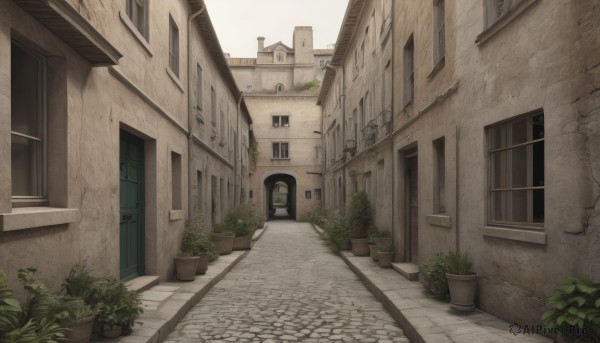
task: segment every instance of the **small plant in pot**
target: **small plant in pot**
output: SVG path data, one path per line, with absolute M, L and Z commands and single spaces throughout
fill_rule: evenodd
M 378 256 L 377 251 L 378 253 L 377 245 L 376 243 L 379 236 L 379 231 L 377 226 L 373 225 L 372 225 L 369 231 L 368 239 L 368 243 L 370 252 L 370 257 L 374 260 L 372 261 L 376 261 L 378 260 Z
M 381 242 L 377 245 L 378 253 L 378 261 L 379 265 L 383 268 L 391 268 L 394 256 L 394 249 L 393 245 L 391 241 L 390 242 L 384 241 L 386 242 Z
M 224 255 L 231 254 L 233 248 L 233 244 L 235 235 L 229 228 L 224 225 L 220 224 L 216 224 L 213 229 L 213 231 L 210 236 L 210 239 L 214 244 L 216 248 L 220 255 Z
M 450 251 L 446 257 L 448 270 L 446 276 L 450 293 L 451 303 L 451 308 L 463 312 L 469 312 L 474 311 L 475 307 L 474 301 L 475 297 L 478 276 L 473 270 L 473 264 L 468 252 L 458 252 Z
M 448 272 L 447 257 L 444 253 L 435 253 L 429 257 L 426 261 L 421 264 L 419 270 L 419 274 L 426 284 L 427 290 L 437 298 L 444 300 L 448 293 L 448 284 L 446 274 Z
M 186 228 L 182 237 L 181 250 L 175 258 L 174 257 L 176 276 L 179 281 L 191 281 L 195 280 L 195 276 L 200 257 L 194 255 L 195 247 L 198 237 L 198 233 L 191 229 Z
M 572 334 L 563 337 L 566 342 L 585 343 L 600 342 L 600 283 L 594 282 L 587 276 L 570 276 L 563 279 L 561 282 L 562 289 L 552 292 L 548 299 L 548 310 L 543 314 L 542 319 L 547 327 L 557 329 L 557 332 L 562 332 Z
M 370 204 L 366 192 L 362 191 L 351 194 L 353 195 L 347 211 L 348 215 L 347 220 L 350 232 L 350 238 L 352 246 L 352 251 L 355 256 L 368 256 L 370 253 L 367 240 L 367 232 L 372 223 L 372 214 Z
M 115 338 L 124 333 L 130 332 L 135 320 L 139 317 L 143 311 L 137 292 L 128 289 L 123 282 L 109 278 L 100 278 L 93 285 L 93 291 L 91 300 L 98 309 L 96 318 L 95 331 L 105 338 Z
M 194 246 L 194 255 L 199 257 L 199 262 L 197 267 L 196 274 L 205 274 L 208 268 L 209 261 L 213 261 L 218 258 L 219 254 L 213 242 L 209 238 L 206 234 L 199 234 L 197 238 L 196 243 Z

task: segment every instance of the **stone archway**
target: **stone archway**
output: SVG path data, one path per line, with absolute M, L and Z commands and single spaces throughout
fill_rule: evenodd
M 263 203 L 266 210 L 266 214 L 269 219 L 278 218 L 287 218 L 296 219 L 296 178 L 290 174 L 284 173 L 276 173 L 265 177 L 264 182 Z

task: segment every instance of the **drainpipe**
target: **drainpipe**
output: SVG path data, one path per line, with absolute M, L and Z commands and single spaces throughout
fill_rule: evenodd
M 399 192 L 396 192 L 396 178 L 397 174 L 394 170 L 397 165 L 398 161 L 397 156 L 394 145 L 394 138 L 393 134 L 391 138 L 392 154 L 392 200 L 392 217 L 391 226 L 392 242 L 394 242 L 394 247 L 398 247 L 398 244 L 396 244 L 396 236 L 394 228 L 395 227 L 394 222 L 398 221 L 396 220 L 394 213 L 396 213 L 395 208 L 397 202 L 396 197 Z M 391 103 L 391 108 L 390 110 L 392 133 L 394 129 L 394 84 L 393 79 L 394 61 L 395 63 L 394 34 L 395 21 L 394 19 L 395 7 L 395 3 L 396 2 L 392 1 L 392 6 L 390 15 L 392 20 L 391 35 L 391 67 L 392 87 L 391 92 L 392 96 Z M 394 256 L 398 256 L 398 248 L 395 248 L 395 252 Z M 383 91 L 385 92 L 385 88 Z M 384 71 L 385 74 L 385 68 Z
M 346 86 L 345 69 L 345 64 L 341 64 L 340 68 L 342 72 L 342 93 L 341 95 L 343 99 L 342 106 L 342 148 L 345 144 L 345 140 L 346 136 L 345 132 L 346 124 Z M 346 214 L 345 213 L 346 203 L 346 190 L 347 186 L 346 181 L 347 165 L 344 158 L 344 165 L 342 179 L 343 188 L 342 189 L 342 213 Z M 344 157 L 346 153 L 344 151 Z
M 237 104 L 237 119 L 236 128 L 236 141 L 234 142 L 235 146 L 234 154 L 235 162 L 234 166 L 235 166 L 234 175 L 236 182 L 238 178 L 238 171 L 240 168 L 240 163 L 239 159 L 241 156 L 240 141 L 240 126 L 241 106 L 241 102 L 243 98 L 243 94 L 241 90 L 238 95 Z M 239 199 L 237 204 L 241 204 L 241 190 L 243 179 L 240 169 L 239 176 L 239 187 L 234 186 L 234 200 Z
M 192 104 L 192 69 L 190 65 L 191 59 L 191 24 L 194 19 L 204 12 L 206 8 L 204 4 L 202 4 L 202 8 L 189 16 L 187 23 L 187 57 L 188 79 L 188 220 L 191 220 L 193 197 L 190 188 L 193 182 L 193 176 L 194 176 L 192 160 L 193 142 L 193 121 L 192 117 L 193 113 Z
M 455 178 L 456 182 L 455 191 L 455 218 L 456 250 L 458 252 L 460 251 L 459 232 L 459 172 L 459 142 L 458 137 L 459 133 L 458 122 L 455 125 L 455 174 L 456 172 Z

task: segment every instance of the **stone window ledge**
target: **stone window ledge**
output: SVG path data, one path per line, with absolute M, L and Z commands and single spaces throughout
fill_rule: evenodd
M 445 56 L 442 56 L 436 63 L 429 75 L 427 77 L 428 80 L 430 80 L 444 67 L 445 63 Z
M 179 78 L 170 68 L 171 67 L 167 67 L 166 70 L 167 73 L 171 79 L 179 89 L 183 94 L 185 91 L 185 89 Z
M 546 233 L 542 231 L 527 230 L 523 229 L 511 228 L 498 227 L 490 226 L 483 226 L 479 228 L 484 236 L 494 237 L 525 242 L 543 245 L 546 245 Z
M 121 20 L 128 29 L 144 49 L 151 58 L 154 54 L 152 49 L 145 37 L 142 36 L 142 35 L 131 21 L 127 14 L 120 11 L 119 14 Z
M 438 214 L 434 215 L 427 215 L 426 218 L 427 223 L 431 225 L 442 227 L 450 228 L 451 224 L 450 220 L 450 216 L 445 215 L 441 214 Z
M 169 220 L 172 221 L 180 220 L 184 219 L 184 211 L 182 210 L 170 210 L 169 213 Z
M 79 214 L 79 209 L 72 209 L 45 207 L 25 207 L 21 208 L 13 208 L 11 213 L 6 213 L 0 214 L 0 230 L 5 232 L 56 225 L 67 224 L 76 222 Z
M 539 0 L 523 0 L 508 12 L 493 23 L 490 27 L 486 29 L 477 36 L 475 42 L 477 45 L 481 45 L 487 41 L 500 31 L 522 13 L 537 2 Z

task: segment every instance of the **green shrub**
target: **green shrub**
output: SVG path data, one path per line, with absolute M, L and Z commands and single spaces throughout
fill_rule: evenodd
M 343 246 L 349 237 L 348 232 L 348 228 L 346 224 L 344 219 L 339 211 L 333 211 L 328 214 L 326 220 L 327 224 L 325 227 L 325 239 L 328 245 L 332 250 L 336 252 L 340 250 Z
M 246 202 L 239 205 L 235 208 L 229 211 L 226 215 L 222 225 L 223 226 L 222 230 L 226 231 L 230 231 L 234 233 L 236 237 L 252 235 L 259 223 L 264 220 L 263 216 L 259 215 L 255 207 L 252 203 Z
M 449 251 L 446 259 L 447 261 L 448 273 L 458 275 L 471 275 L 475 274 L 473 270 L 473 263 L 468 252 L 462 252 Z
M 100 331 L 104 329 L 109 329 L 114 325 L 119 325 L 130 328 L 133 327 L 135 321 L 143 312 L 141 302 L 138 298 L 137 292 L 128 289 L 121 281 L 110 278 L 99 278 L 93 285 L 93 290 L 91 299 L 91 303 L 98 309 L 95 325 L 95 330 Z
M 367 237 L 368 230 L 371 226 L 373 222 L 371 209 L 367 194 L 363 191 L 352 193 L 351 201 L 347 210 L 347 221 L 350 231 L 352 237 L 362 238 Z
M 593 282 L 588 276 L 570 276 L 565 278 L 561 281 L 562 289 L 552 292 L 548 299 L 548 303 L 549 309 L 543 314 L 542 319 L 547 326 L 558 329 L 564 329 L 568 331 L 572 328 L 577 328 L 584 334 L 573 337 L 577 343 L 592 342 L 600 342 L 600 283 Z
M 301 84 L 296 85 L 295 88 L 296 91 L 299 92 L 310 90 L 318 90 L 320 86 L 320 85 L 319 81 L 315 80 Z
M 447 280 L 445 275 L 448 271 L 447 256 L 442 253 L 435 253 L 429 257 L 426 261 L 421 264 L 419 270 L 421 276 L 429 283 L 429 287 L 435 289 L 443 289 L 447 288 Z

